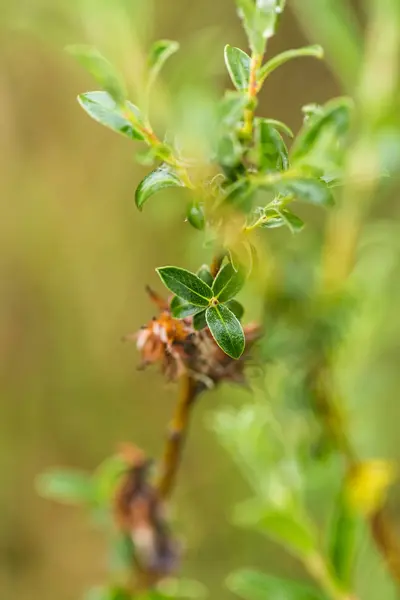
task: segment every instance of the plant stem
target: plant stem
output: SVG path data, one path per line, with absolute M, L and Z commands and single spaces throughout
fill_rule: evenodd
M 360 462 L 351 444 L 346 431 L 344 420 L 335 402 L 333 382 L 330 377 L 329 366 L 320 363 L 311 375 L 312 383 L 310 383 L 313 394 L 316 411 L 322 425 L 327 435 L 338 451 L 345 459 L 348 472 L 358 466 Z M 385 562 L 388 571 L 396 582 L 400 585 L 400 544 L 393 531 L 393 527 L 388 516 L 385 505 L 378 507 L 367 519 L 368 525 L 375 544 Z
M 356 596 L 349 592 L 344 590 L 340 587 L 331 573 L 323 557 L 318 554 L 313 554 L 307 558 L 304 562 L 306 568 L 309 573 L 332 600 L 357 600 Z
M 329 223 L 324 258 L 323 280 L 322 284 L 323 294 L 340 292 L 344 289 L 355 263 L 357 246 L 364 217 L 378 189 L 380 177 L 380 158 L 376 143 L 376 133 L 383 116 L 395 102 L 398 77 L 400 42 L 398 34 L 398 28 L 400 24 L 400 11 L 398 0 L 372 0 L 371 5 L 371 16 L 367 38 L 365 63 L 360 82 L 358 99 L 361 131 L 349 154 L 346 177 L 346 183 L 340 208 L 333 215 Z M 394 534 L 385 506 L 381 506 L 367 519 L 371 534 L 389 572 L 397 583 L 400 584 L 400 544 Z M 334 431 L 328 419 L 322 415 L 322 420 L 327 432 L 336 440 L 336 448 L 345 456 L 349 469 L 359 462 L 351 448 L 346 431 Z M 324 403 L 332 410 L 337 411 L 331 385 L 325 381 L 323 388 Z M 377 44 L 377 40 L 384 38 L 386 43 Z
M 376 545 L 384 558 L 389 571 L 397 583 L 400 583 L 400 546 L 398 540 L 393 532 L 393 528 L 386 514 L 385 506 L 383 507 L 370 516 L 369 523 L 372 535 Z
M 139 121 L 131 111 L 127 110 L 125 112 L 125 116 L 142 135 L 147 145 L 153 148 L 158 159 L 171 166 L 177 170 L 181 179 L 187 188 L 194 189 L 195 186 L 192 183 L 186 167 L 174 154 L 173 149 L 165 143 L 161 142 L 149 124 L 144 124 Z
M 188 374 L 184 374 L 182 378 L 179 398 L 170 427 L 164 450 L 158 482 L 156 484 L 159 494 L 162 499 L 166 499 L 170 496 L 174 486 L 181 461 L 184 444 L 189 425 L 191 410 L 195 399 L 197 395 L 196 387 L 196 383 Z
M 255 104 L 258 91 L 258 72 L 263 60 L 263 54 L 253 53 L 251 58 L 249 82 L 248 93 L 248 101 L 249 107 L 245 110 L 244 119 L 244 125 L 242 131 L 245 138 L 252 138 Z

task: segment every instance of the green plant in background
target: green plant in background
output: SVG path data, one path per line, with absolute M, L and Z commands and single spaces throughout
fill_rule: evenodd
M 72 471 L 49 472 L 38 479 L 39 489 L 45 496 L 88 506 L 97 522 L 111 534 L 111 583 L 88 593 L 91 600 L 126 600 L 136 597 L 191 597 L 204 594 L 198 582 L 175 579 L 181 551 L 165 509 L 176 479 L 191 410 L 201 393 L 226 381 L 243 382 L 245 366 L 251 352 L 267 370 L 251 382 L 257 390 L 252 403 L 237 411 L 218 412 L 212 426 L 250 483 L 255 497 L 235 509 L 237 523 L 265 534 L 298 558 L 311 578 L 311 583 L 291 581 L 246 569 L 228 577 L 228 587 L 244 599 L 321 600 L 355 600 L 358 596 L 355 569 L 362 539 L 371 534 L 392 576 L 400 581 L 400 551 L 385 510 L 386 493 L 396 474 L 390 461 L 360 456 L 349 430 L 345 402 L 337 373 L 341 349 L 346 343 L 360 299 L 354 291 L 351 278 L 362 217 L 381 184 L 382 175 L 390 174 L 399 159 L 399 130 L 395 115 L 399 95 L 398 69 L 400 10 L 396 0 L 370 3 L 370 25 L 364 62 L 357 46 L 348 65 L 336 45 L 342 40 L 345 48 L 355 48 L 348 4 L 314 0 L 293 3 L 296 13 L 309 30 L 323 33 L 328 13 L 333 21 L 327 41 L 332 61 L 354 99 L 341 98 L 303 107 L 304 123 L 296 137 L 285 123 L 257 115 L 257 96 L 270 74 L 289 60 L 306 56 L 323 58 L 320 45 L 287 51 L 265 61 L 268 40 L 273 36 L 284 9 L 285 0 L 235 0 L 248 37 L 251 54 L 229 45 L 225 47 L 225 63 L 235 90 L 227 92 L 208 115 L 209 122 L 195 157 L 187 152 L 183 137 L 151 127 L 151 93 L 164 64 L 178 49 L 178 43 L 166 39 L 155 43 L 148 54 L 146 79 L 139 108 L 128 99 L 125 85 L 106 58 L 89 46 L 74 46 L 69 49 L 93 76 L 103 90 L 80 94 L 78 102 L 92 119 L 146 147 L 137 158 L 154 169 L 140 182 L 134 198 L 140 211 L 156 192 L 173 187 L 187 204 L 187 222 L 204 235 L 205 244 L 213 249 L 214 260 L 194 273 L 181 266 L 161 266 L 156 271 L 173 296 L 167 301 L 148 290 L 161 312 L 134 337 L 145 364 L 160 363 L 166 378 L 180 381 L 181 391 L 162 459 L 154 468 L 144 453 L 133 446 L 123 447 L 117 456 L 106 461 L 92 476 Z M 287 228 L 288 234 L 301 232 L 305 224 L 295 211 L 298 201 L 331 209 L 322 264 L 288 259 L 282 264 L 266 250 L 265 229 Z M 236 297 L 242 289 L 256 281 L 263 291 L 262 323 L 242 326 L 244 309 Z M 330 493 L 331 501 L 316 508 L 312 484 L 318 476 Z M 375 49 L 375 41 L 382 32 L 387 32 L 384 50 Z

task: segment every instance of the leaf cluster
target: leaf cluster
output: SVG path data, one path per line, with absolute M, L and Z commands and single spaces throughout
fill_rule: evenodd
M 212 284 L 180 267 L 163 267 L 157 270 L 165 285 L 176 295 L 172 307 L 175 318 L 194 317 L 195 328 L 207 326 L 222 349 L 233 358 L 239 358 L 244 348 L 244 334 L 230 302 L 244 282 L 243 271 L 249 272 L 256 253 L 252 238 L 257 230 L 287 227 L 293 234 L 301 231 L 305 223 L 291 208 L 296 200 L 327 208 L 334 204 L 333 187 L 341 182 L 343 166 L 343 149 L 348 139 L 352 106 L 348 99 L 340 98 L 321 106 L 305 106 L 304 125 L 295 137 L 288 125 L 273 118 L 255 116 L 258 92 L 273 72 L 290 60 L 308 56 L 322 59 L 323 53 L 321 46 L 312 46 L 284 52 L 263 62 L 267 41 L 274 32 L 284 7 L 283 0 L 264 1 L 240 0 L 236 4 L 248 35 L 252 56 L 238 48 L 226 45 L 224 53 L 226 67 L 235 90 L 227 92 L 215 108 L 209 136 L 209 154 L 204 165 L 195 164 L 191 156 L 183 156 L 178 141 L 165 134 L 159 135 L 152 127 L 147 107 L 140 108 L 128 99 L 125 85 L 108 60 L 95 49 L 84 46 L 71 46 L 70 51 L 104 89 L 80 94 L 78 101 L 89 116 L 110 129 L 136 142 L 143 143 L 148 147 L 139 160 L 156 166 L 138 185 L 135 195 L 136 206 L 141 210 L 153 195 L 168 188 L 188 188 L 190 200 L 187 209 L 187 220 L 195 229 L 204 231 L 205 239 L 215 239 L 220 248 L 231 257 Z M 147 64 L 146 93 L 148 97 L 165 63 L 179 48 L 179 43 L 169 40 L 159 40 L 150 48 Z M 220 291 L 219 287 L 226 279 L 228 291 Z M 259 204 L 263 196 L 269 197 L 268 203 Z M 199 182 L 197 176 L 199 170 L 204 174 Z

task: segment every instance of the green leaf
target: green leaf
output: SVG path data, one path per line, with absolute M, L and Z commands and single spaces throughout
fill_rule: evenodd
M 226 302 L 236 296 L 242 288 L 245 282 L 245 276 L 242 270 L 235 270 L 230 262 L 221 268 L 216 277 L 213 283 L 212 289 L 214 297 L 218 298 L 219 302 Z
M 132 600 L 132 596 L 128 591 L 121 588 L 112 587 L 104 586 L 97 586 L 90 589 L 84 596 L 84 600 Z
M 225 303 L 226 307 L 228 307 L 238 319 L 240 321 L 242 318 L 244 314 L 244 308 L 242 304 L 235 300 L 231 300 Z
M 285 208 L 279 208 L 278 211 L 279 215 L 281 216 L 285 223 L 291 231 L 293 233 L 297 233 L 301 231 L 304 227 L 304 222 L 296 215 L 289 210 Z
M 235 271 L 240 271 L 250 276 L 254 266 L 257 262 L 257 251 L 254 246 L 250 243 L 249 239 L 244 239 L 229 249 L 229 255 L 231 263 Z
M 286 51 L 274 57 L 261 67 L 258 74 L 258 81 L 260 86 L 270 74 L 279 67 L 292 59 L 309 56 L 322 59 L 324 54 L 322 46 L 317 45 L 313 45 L 305 47 Z
M 113 99 L 118 104 L 123 103 L 126 98 L 126 89 L 122 81 L 119 76 L 115 71 L 112 65 L 97 49 L 90 46 L 82 45 L 73 45 L 66 48 L 69 53 L 75 57 L 78 61 L 96 80 Z
M 167 188 L 174 187 L 185 187 L 185 185 L 180 178 L 179 175 L 171 166 L 165 164 L 148 174 L 143 180 L 142 180 L 137 189 L 135 195 L 135 199 L 136 205 L 139 210 L 142 210 L 143 206 L 148 199 L 156 193 Z
M 293 161 L 303 161 L 311 152 L 316 146 L 319 140 L 328 130 L 329 138 L 329 147 L 333 144 L 337 146 L 338 138 L 344 138 L 348 133 L 350 127 L 350 123 L 353 104 L 351 100 L 347 98 L 337 98 L 329 102 L 323 107 L 319 107 L 319 110 L 315 111 L 307 118 L 303 127 L 293 144 L 291 151 L 291 157 Z
M 211 287 L 212 287 L 213 281 L 214 279 L 211 273 L 211 271 L 208 265 L 203 265 L 200 268 L 197 272 L 197 276 L 201 279 Z
M 287 180 L 283 179 L 274 185 L 274 189 L 282 195 L 287 196 L 293 195 L 296 198 L 305 202 L 319 206 L 330 207 L 334 205 L 334 199 L 331 191 L 327 185 L 322 181 L 314 178 L 299 177 L 295 177 L 292 179 L 288 178 Z
M 123 571 L 128 572 L 132 569 L 132 565 L 134 562 L 135 548 L 131 537 L 128 533 L 122 532 L 117 532 L 111 541 L 110 548 L 109 563 L 110 569 L 114 574 Z
M 210 306 L 206 311 L 206 318 L 207 324 L 214 339 L 218 345 L 226 354 L 235 359 L 239 359 L 244 350 L 245 344 L 245 336 L 240 322 L 229 308 L 221 304 L 216 306 Z
M 339 581 L 346 586 L 350 586 L 356 564 L 358 543 L 360 542 L 360 529 L 361 521 L 360 516 L 349 506 L 345 493 L 341 493 L 335 505 L 330 525 L 330 530 L 328 554 L 336 575 Z
M 307 585 L 304 585 L 293 580 L 283 579 L 252 570 L 248 569 L 243 569 L 229 576 L 226 583 L 228 588 L 234 593 L 245 600 L 326 600 L 326 596 L 317 589 Z
M 297 512 L 294 508 L 290 507 L 280 510 L 278 509 L 274 510 L 265 505 L 260 499 L 256 498 L 238 505 L 235 511 L 235 522 L 240 526 L 252 528 L 285 546 L 298 555 L 304 557 L 315 551 L 316 547 L 316 537 L 314 529 L 307 517 Z
M 166 61 L 174 54 L 179 50 L 179 44 L 177 41 L 167 40 L 166 39 L 157 41 L 153 44 L 150 50 L 148 60 L 148 64 L 150 71 L 149 76 L 152 81 L 156 78 Z
M 124 110 L 119 106 L 108 92 L 104 91 L 94 91 L 81 94 L 78 97 L 78 101 L 81 106 L 90 117 L 108 128 L 133 140 L 143 140 L 144 138 L 139 128 L 141 118 L 139 110 L 137 107 L 129 102 L 126 102 Z
M 171 308 L 172 315 L 174 318 L 181 319 L 194 315 L 199 312 L 203 310 L 201 307 L 194 305 L 176 296 L 171 300 L 170 308 Z
M 197 306 L 207 307 L 213 296 L 213 293 L 210 287 L 201 279 L 197 275 L 179 267 L 169 266 L 157 268 L 156 270 L 164 284 L 168 289 L 181 298 Z
M 204 230 L 205 226 L 205 218 L 203 206 L 196 202 L 188 206 L 187 219 L 189 222 L 195 229 L 200 230 Z
M 207 595 L 207 588 L 201 583 L 195 580 L 169 577 L 161 580 L 157 585 L 157 591 L 161 593 L 164 598 L 190 599 L 189 600 L 201 598 L 205 598 Z
M 207 327 L 206 316 L 206 311 L 204 310 L 194 315 L 193 320 L 193 326 L 196 331 L 199 331 Z
M 62 503 L 75 505 L 91 503 L 94 498 L 94 490 L 89 475 L 82 471 L 76 470 L 52 470 L 39 475 L 36 479 L 36 488 L 39 494 L 46 498 L 58 501 Z
M 300 174 L 295 170 L 283 172 L 275 176 L 274 174 L 256 175 L 251 177 L 251 186 L 253 191 L 260 188 L 274 191 L 282 197 L 290 197 L 301 200 L 305 202 L 320 206 L 329 207 L 334 205 L 334 199 L 330 187 L 320 178 L 307 176 Z
M 244 212 L 248 212 L 251 207 L 252 195 L 253 191 L 250 181 L 242 178 L 227 187 L 225 191 L 226 195 L 223 202 L 236 209 Z
M 157 155 L 154 147 L 146 147 L 143 149 L 138 150 L 135 154 L 135 159 L 137 163 L 143 166 L 150 167 L 154 165 Z
M 226 44 L 224 52 L 225 63 L 234 86 L 239 90 L 246 90 L 249 86 L 250 73 L 251 59 L 249 55 L 240 49 Z
M 286 224 L 284 219 L 277 210 L 273 209 L 265 209 L 265 219 L 260 225 L 261 228 L 273 229 L 282 227 Z
M 288 137 L 293 138 L 294 134 L 292 130 L 284 123 L 278 120 L 270 118 L 263 118 L 263 121 L 274 128 L 280 130 L 288 136 Z
M 243 114 L 248 102 L 247 95 L 242 92 L 228 91 L 219 104 L 218 111 L 219 123 L 228 130 L 228 131 L 239 127 L 243 119 Z
M 242 19 L 249 41 L 250 46 L 253 52 L 262 56 L 265 50 L 266 40 L 274 35 L 276 25 L 279 17 L 283 11 L 286 0 L 258 0 L 255 3 L 254 0 L 235 0 L 239 10 L 239 15 Z
M 217 152 L 217 159 L 219 164 L 224 167 L 231 168 L 238 166 L 240 162 L 243 154 L 243 150 L 241 145 L 239 141 L 234 133 L 226 133 L 222 135 L 218 141 Z
M 107 458 L 97 467 L 92 476 L 92 484 L 94 488 L 95 499 L 98 504 L 108 505 L 114 496 L 118 484 L 121 478 L 128 468 L 126 463 L 122 457 L 118 455 L 114 455 Z
M 255 126 L 256 148 L 258 155 L 257 163 L 260 171 L 265 172 L 273 172 L 285 170 L 289 169 L 289 164 L 288 151 L 281 135 L 266 119 L 258 118 L 255 122 Z

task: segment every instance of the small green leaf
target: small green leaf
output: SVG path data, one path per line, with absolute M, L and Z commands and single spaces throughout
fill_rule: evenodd
M 167 266 L 158 268 L 156 270 L 164 284 L 168 289 L 181 298 L 195 305 L 205 307 L 208 305 L 213 296 L 211 288 L 201 279 L 197 275 L 179 267 Z
M 152 46 L 149 53 L 148 62 L 149 68 L 152 70 L 160 70 L 167 60 L 174 54 L 178 51 L 180 46 L 177 41 L 164 39 L 156 41 Z
M 315 551 L 316 545 L 316 538 L 314 529 L 308 518 L 303 515 L 298 513 L 293 508 L 279 510 L 279 509 L 274 510 L 262 504 L 261 500 L 257 498 L 250 501 L 244 502 L 236 507 L 234 518 L 236 523 L 241 526 L 253 528 L 259 532 L 284 545 L 299 556 L 306 556 Z
M 229 308 L 238 319 L 240 321 L 242 318 L 244 314 L 244 307 L 238 301 L 234 300 L 229 300 L 225 305 Z
M 288 196 L 292 195 L 296 198 L 305 202 L 316 205 L 326 207 L 330 207 L 334 205 L 334 199 L 331 191 L 327 185 L 322 181 L 314 178 L 298 177 L 294 177 L 293 179 L 289 178 L 286 180 L 282 179 L 281 182 L 277 182 L 274 187 L 277 192 L 284 196 Z
M 138 150 L 135 154 L 135 159 L 137 163 L 143 166 L 149 167 L 153 166 L 157 157 L 154 147 L 146 147 L 143 149 Z
M 250 56 L 240 49 L 226 44 L 224 52 L 225 63 L 234 86 L 239 90 L 246 90 L 249 86 L 251 60 Z
M 206 318 L 207 324 L 214 339 L 218 345 L 226 354 L 235 359 L 239 359 L 244 350 L 245 344 L 245 336 L 240 322 L 229 308 L 222 304 L 215 306 L 210 306 L 206 311 Z
M 196 202 L 194 202 L 188 207 L 187 216 L 188 221 L 195 229 L 200 230 L 204 230 L 205 226 L 205 219 L 204 210 L 202 205 Z
M 171 300 L 170 306 L 173 318 L 182 319 L 194 315 L 199 312 L 203 310 L 201 307 L 194 305 L 176 296 Z
M 288 151 L 281 135 L 266 119 L 258 118 L 255 122 L 256 149 L 258 154 L 257 162 L 260 172 L 273 172 L 287 170 L 289 167 Z
M 82 471 L 76 470 L 51 470 L 38 476 L 36 480 L 36 488 L 39 494 L 46 498 L 58 501 L 62 503 L 75 505 L 91 503 L 94 498 L 94 490 L 89 475 Z
M 338 98 L 328 102 L 324 107 L 320 107 L 307 118 L 302 129 L 296 138 L 291 150 L 291 157 L 293 161 L 297 161 L 304 160 L 316 145 L 318 141 L 327 129 L 331 130 L 333 138 L 337 140 L 347 135 L 350 127 L 350 122 L 353 105 L 351 100 L 347 98 Z
M 125 109 L 122 109 L 107 91 L 93 91 L 78 95 L 78 102 L 88 115 L 96 121 L 118 133 L 119 133 L 133 140 L 143 140 L 144 138 L 139 128 L 141 118 L 139 110 L 137 107 L 129 102 L 126 102 Z
M 226 583 L 228 588 L 234 593 L 245 600 L 327 600 L 325 595 L 318 590 L 310 586 L 302 584 L 292 580 L 283 579 L 252 570 L 243 569 L 229 576 Z
M 257 0 L 257 3 L 252 0 L 235 0 L 239 10 L 239 15 L 242 19 L 249 41 L 250 46 L 253 52 L 257 54 L 263 54 L 265 50 L 266 40 L 274 35 L 276 25 L 279 17 L 283 11 L 286 0 Z
M 297 233 L 301 231 L 304 227 L 304 222 L 296 215 L 289 210 L 285 208 L 281 208 L 277 210 L 280 216 L 281 216 L 285 223 L 291 231 L 293 233 Z
M 356 564 L 357 552 L 357 548 L 360 541 L 360 533 L 361 517 L 349 505 L 347 501 L 346 494 L 342 492 L 336 502 L 330 525 L 330 529 L 329 546 L 328 550 L 330 560 L 339 581 L 346 586 L 350 585 Z
M 148 174 L 143 180 L 142 180 L 137 189 L 135 195 L 135 199 L 136 205 L 139 210 L 142 210 L 143 206 L 148 199 L 156 193 L 164 189 L 172 187 L 185 187 L 185 185 L 180 178 L 178 173 L 173 168 L 165 164 Z
M 254 246 L 250 243 L 249 239 L 244 239 L 229 249 L 229 255 L 232 266 L 234 269 L 236 271 L 244 273 L 248 276 L 250 275 L 254 267 L 257 262 L 257 252 Z
M 263 118 L 263 121 L 267 124 L 278 130 L 280 130 L 288 136 L 288 137 L 293 138 L 294 134 L 292 130 L 284 123 L 278 120 L 270 118 Z
M 322 59 L 324 54 L 322 46 L 317 45 L 313 45 L 305 47 L 286 51 L 274 57 L 261 67 L 258 74 L 258 81 L 260 86 L 270 74 L 279 67 L 292 59 L 309 56 Z
M 242 178 L 236 181 L 232 184 L 227 187 L 225 191 L 226 195 L 223 202 L 236 209 L 247 213 L 251 206 L 253 190 L 250 181 Z
M 114 496 L 118 484 L 128 467 L 124 459 L 118 455 L 114 455 L 105 459 L 97 468 L 94 472 L 91 479 L 94 489 L 95 499 L 98 504 L 103 505 L 108 505 Z
M 285 225 L 285 220 L 277 210 L 273 209 L 265 209 L 265 220 L 258 225 L 262 228 L 272 229 L 279 228 Z
M 202 265 L 198 271 L 197 272 L 197 276 L 201 279 L 211 287 L 212 287 L 213 281 L 214 280 L 209 267 L 207 266 L 209 265 Z
M 132 600 L 132 596 L 128 591 L 121 588 L 104 586 L 97 586 L 90 589 L 84 596 L 84 600 Z
M 126 98 L 126 89 L 122 81 L 115 71 L 111 63 L 95 48 L 84 45 L 73 45 L 66 48 L 69 53 L 75 57 L 78 61 L 96 80 L 101 86 L 114 100 L 118 104 L 123 103 Z
M 148 56 L 149 76 L 149 86 L 153 83 L 167 60 L 180 49 L 179 43 L 171 40 L 159 40 L 154 43 L 151 48 Z
M 213 284 L 212 289 L 214 297 L 218 298 L 219 302 L 226 302 L 236 296 L 242 288 L 245 282 L 245 276 L 242 270 L 235 270 L 230 262 L 221 268 L 216 277 Z
M 238 129 L 243 119 L 243 114 L 248 102 L 247 95 L 242 92 L 228 91 L 220 103 L 218 109 L 218 115 L 220 124 L 228 130 L 228 131 L 236 128 Z
M 193 318 L 193 326 L 196 331 L 199 331 L 207 327 L 206 316 L 206 312 L 204 309 L 203 311 L 196 314 Z
M 191 600 L 201 598 L 205 598 L 207 595 L 207 588 L 199 582 L 194 580 L 179 578 L 174 578 L 164 578 L 157 586 L 157 591 L 161 593 L 164 598 L 186 599 Z
M 219 164 L 224 167 L 231 168 L 238 166 L 240 162 L 243 154 L 243 150 L 241 145 L 239 141 L 234 133 L 224 133 L 218 141 L 217 152 L 217 159 Z
M 132 568 L 132 563 L 133 565 L 135 551 L 133 542 L 131 536 L 124 532 L 117 532 L 111 541 L 110 548 L 109 563 L 111 571 L 115 573 L 123 571 L 129 572 Z

